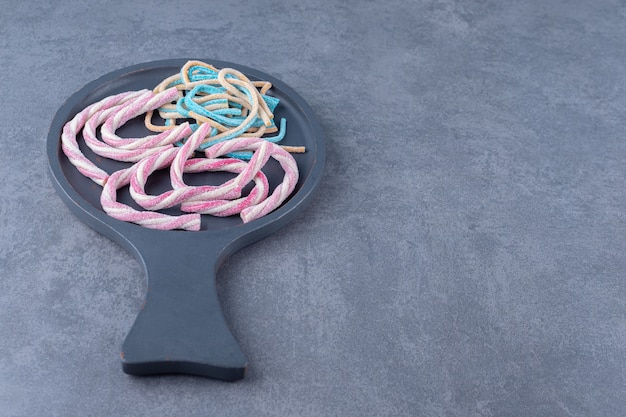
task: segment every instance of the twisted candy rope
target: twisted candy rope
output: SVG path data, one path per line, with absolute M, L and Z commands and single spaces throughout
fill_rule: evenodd
M 181 69 L 180 73 L 166 78 L 153 90 L 158 93 L 174 87 L 180 91 L 176 103 L 165 104 L 158 109 L 160 116 L 166 120 L 166 126 L 157 126 L 152 123 L 153 112 L 146 112 L 145 124 L 148 129 L 155 132 L 165 131 L 174 127 L 179 119 L 195 119 L 196 124 L 209 123 L 213 128 L 198 149 L 204 149 L 216 143 L 237 137 L 261 137 L 265 134 L 279 131 L 273 121 L 273 111 L 280 101 L 276 98 L 265 94 L 271 87 L 271 83 L 264 81 L 251 81 L 241 72 L 231 68 L 217 69 L 211 65 L 198 61 L 189 61 Z M 282 118 L 280 124 L 280 131 L 276 136 L 263 138 L 269 141 L 277 143 L 283 139 L 286 131 L 286 120 Z M 285 146 L 287 152 L 300 153 L 305 151 L 304 147 Z M 242 159 L 249 159 L 252 155 L 248 152 L 230 155 Z
M 228 134 L 234 131 L 233 127 L 240 128 L 243 123 L 242 133 L 254 124 L 254 129 L 249 134 L 256 133 L 257 137 L 266 132 L 271 133 L 278 130 L 272 121 L 273 117 L 272 111 L 278 103 L 278 99 L 264 94 L 272 85 L 267 82 L 251 82 L 247 77 L 237 70 L 227 68 L 219 70 L 212 66 L 198 61 L 189 61 L 182 68 L 179 74 L 166 78 L 153 90 L 158 93 L 164 91 L 168 88 L 174 87 L 180 90 L 179 98 L 176 103 L 170 103 L 159 108 L 159 115 L 167 121 L 166 126 L 157 126 L 151 123 L 152 113 L 147 113 L 145 122 L 148 129 L 154 131 L 161 131 L 173 128 L 171 121 L 186 118 L 193 118 L 200 122 L 211 124 L 216 130 L 212 133 L 220 132 Z M 230 118 L 230 127 L 210 118 L 218 113 L 243 116 Z M 256 85 L 262 85 L 262 93 L 256 89 Z M 263 132 L 257 132 L 259 127 L 263 127 Z M 271 110 L 266 101 L 272 104 Z M 184 95 L 185 91 L 194 93 Z M 197 94 L 199 99 L 193 101 Z M 189 110 L 190 105 L 194 110 Z M 218 140 L 226 135 L 221 135 Z M 235 83 L 238 87 L 231 85 Z
M 61 136 L 62 148 L 69 160 L 81 173 L 102 186 L 101 204 L 105 212 L 116 219 L 136 223 L 146 227 L 164 230 L 179 229 L 200 230 L 201 214 L 224 216 L 239 214 L 244 223 L 260 218 L 280 206 L 293 191 L 298 180 L 297 163 L 287 151 L 272 142 L 281 140 L 285 130 L 281 125 L 281 134 L 272 138 L 261 138 L 252 136 L 274 128 L 271 110 L 278 103 L 277 99 L 263 95 L 272 85 L 266 82 L 251 82 L 240 72 L 230 69 L 219 71 L 203 62 L 200 69 L 208 69 L 211 73 L 197 73 L 198 61 L 189 61 L 180 73 L 184 83 L 166 78 L 154 91 L 144 90 L 121 93 L 104 99 L 87 107 L 65 125 Z M 186 122 L 169 126 L 158 133 L 140 138 L 121 138 L 114 133 L 128 121 L 144 113 L 148 116 L 156 109 L 167 109 L 175 99 L 185 115 L 194 117 L 198 123 L 194 126 Z M 79 147 L 77 137 L 81 129 L 86 144 L 98 155 L 123 162 L 136 162 L 132 166 L 109 175 L 84 156 Z M 218 186 L 188 186 L 183 179 L 183 173 L 197 173 L 210 171 L 227 171 L 238 175 Z M 146 181 L 153 171 L 170 167 L 171 190 L 156 196 L 148 195 L 145 190 Z M 271 156 L 278 161 L 285 172 L 283 180 L 268 198 L 269 186 L 266 176 L 261 170 Z M 129 184 L 131 195 L 140 206 L 151 211 L 139 211 L 117 201 L 117 190 Z M 201 83 L 207 80 L 218 80 L 222 89 L 217 94 L 201 95 L 202 91 L 212 91 L 211 86 Z M 178 91 L 193 83 L 197 89 L 184 104 Z M 172 216 L 152 211 L 177 206 L 188 215 Z M 219 158 L 225 155 L 241 155 L 243 151 L 249 154 L 249 162 L 231 158 Z M 204 149 L 206 158 L 191 158 L 197 149 Z M 242 191 L 251 181 L 255 184 L 248 194 L 242 198 Z M 102 140 L 98 139 L 96 133 L 99 126 Z M 198 112 L 219 120 L 214 122 Z M 179 148 L 171 146 L 185 141 Z M 234 108 L 229 107 L 228 102 L 236 103 Z M 190 81 L 191 75 L 201 80 Z M 196 103 L 210 103 L 203 107 Z M 195 110 L 185 110 L 185 105 Z
M 127 169 L 115 172 L 104 185 L 101 200 L 101 204 L 106 213 L 119 220 L 133 222 L 146 227 L 162 230 L 169 230 L 177 228 L 187 230 L 200 230 L 200 213 L 218 216 L 226 216 L 238 213 L 244 223 L 260 218 L 280 206 L 293 191 L 298 180 L 297 164 L 291 155 L 276 145 L 259 138 L 243 138 L 212 146 L 205 151 L 209 159 L 200 160 L 196 159 L 188 160 L 189 152 L 184 147 L 167 149 L 149 157 Z M 223 169 L 229 160 L 214 159 L 231 151 L 263 149 L 267 148 L 267 155 L 277 160 L 285 172 L 284 179 L 269 197 L 265 198 L 269 186 L 265 177 L 260 171 L 260 167 L 249 168 L 250 164 L 238 161 L 239 166 L 232 166 L 233 171 L 240 171 L 240 175 L 218 187 L 208 186 L 195 187 L 184 185 L 181 177 L 173 181 L 177 188 L 155 197 L 145 196 L 145 183 L 150 172 L 170 166 L 172 171 L 179 170 L 173 166 L 183 164 L 182 172 L 198 172 Z M 181 210 L 196 213 L 179 216 L 174 216 L 148 211 L 140 211 L 116 201 L 118 189 L 131 183 L 131 193 L 138 204 L 163 208 L 181 204 Z M 219 198 L 232 194 L 235 189 L 238 195 L 252 176 L 255 180 L 255 187 L 246 198 L 228 202 Z M 205 133 L 199 129 L 188 140 L 198 143 Z M 212 194 L 210 200 L 199 200 L 199 196 L 208 193 Z M 266 159 L 264 155 L 257 159 Z M 188 148 L 194 151 L 191 144 Z M 178 158 L 176 165 L 173 161 Z
M 117 190 L 129 184 L 136 168 L 134 164 L 132 167 L 114 172 L 109 178 L 103 188 L 100 201 L 104 211 L 110 216 L 122 221 L 132 222 L 151 229 L 166 230 L 181 229 L 191 231 L 196 231 L 200 230 L 201 218 L 200 214 L 189 214 L 178 216 L 173 216 L 151 211 L 138 211 L 129 206 L 117 201 Z
M 149 109 L 153 109 L 170 100 L 172 96 L 176 94 L 176 90 L 172 89 L 156 95 L 149 91 L 132 100 L 128 101 L 122 105 L 99 111 L 90 118 L 83 129 L 83 136 L 87 145 L 98 155 L 114 160 L 126 162 L 136 162 L 163 149 L 170 148 L 172 144 L 179 141 L 193 132 L 187 122 L 170 131 L 138 138 L 123 139 L 114 134 L 116 130 L 129 120 L 143 114 Z M 95 130 L 103 123 L 101 130 L 104 143 L 97 139 Z
M 106 134 L 110 143 L 127 143 L 126 149 L 112 146 L 97 139 L 95 130 L 102 122 L 109 123 L 109 128 L 114 130 L 121 126 L 123 120 L 128 120 L 144 113 L 146 109 L 155 108 L 171 99 L 176 93 L 176 89 L 170 89 L 156 95 L 148 90 L 143 90 L 123 93 L 108 97 L 87 107 L 65 125 L 61 137 L 62 149 L 72 164 L 85 176 L 102 186 L 109 176 L 105 171 L 98 167 L 83 154 L 78 145 L 77 136 L 81 129 L 86 143 L 96 154 L 111 159 L 127 162 L 135 162 L 159 151 L 163 146 L 154 147 L 155 143 L 161 145 L 177 142 L 190 133 L 191 129 L 188 124 L 184 124 L 168 132 L 139 139 L 122 139 L 111 133 Z
M 61 143 L 62 149 L 70 162 L 85 176 L 91 179 L 99 185 L 103 185 L 109 175 L 84 156 L 78 145 L 77 138 L 78 132 L 84 127 L 86 122 L 95 114 L 103 110 L 110 109 L 120 104 L 133 99 L 145 92 L 150 92 L 147 90 L 141 90 L 143 91 L 127 92 L 108 97 L 87 107 L 76 115 L 75 117 L 64 125 L 61 137 Z
M 248 164 L 236 159 L 210 159 L 200 158 L 188 159 L 193 153 L 198 144 L 203 138 L 206 132 L 201 130 L 208 128 L 203 126 L 191 136 L 180 150 L 170 151 L 157 154 L 145 159 L 138 164 L 135 173 L 131 178 L 130 187 L 131 196 L 141 206 L 150 210 L 157 210 L 171 207 L 182 203 L 182 210 L 189 212 L 199 212 L 216 216 L 227 216 L 240 213 L 243 208 L 259 203 L 268 196 L 269 185 L 267 179 L 260 170 L 265 163 Z M 184 183 L 182 177 L 183 172 L 195 172 L 214 171 L 218 170 L 239 173 L 237 177 L 226 182 L 219 186 L 189 186 Z M 156 196 L 146 195 L 145 190 L 145 184 L 149 175 L 159 167 L 170 165 L 170 176 L 173 189 Z M 242 189 L 250 180 L 254 180 L 255 186 L 246 198 L 240 198 Z M 252 158 L 257 160 L 264 157 L 260 151 Z
M 237 140 L 222 142 L 212 146 L 204 151 L 207 158 L 212 158 L 236 151 L 249 150 L 256 150 L 263 146 L 269 146 L 271 156 L 278 161 L 285 173 L 283 180 L 269 197 L 260 203 L 246 208 L 241 211 L 240 216 L 244 223 L 246 223 L 264 216 L 280 206 L 289 196 L 294 190 L 299 178 L 297 164 L 292 155 L 277 145 L 259 138 L 242 138 L 241 140 Z

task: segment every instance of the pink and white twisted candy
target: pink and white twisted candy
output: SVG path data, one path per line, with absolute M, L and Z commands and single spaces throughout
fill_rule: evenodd
M 128 162 L 136 162 L 163 149 L 168 148 L 173 144 L 191 133 L 191 129 L 187 123 L 175 128 L 170 131 L 135 139 L 123 139 L 116 136 L 113 131 L 127 121 L 174 99 L 179 94 L 175 88 L 171 88 L 160 93 L 156 94 L 148 90 L 143 90 L 123 93 L 108 97 L 87 107 L 65 125 L 61 137 L 62 149 L 72 164 L 83 174 L 98 184 L 103 185 L 109 175 L 84 156 L 78 145 L 77 136 L 82 129 L 86 144 L 98 155 L 111 159 Z M 96 128 L 103 123 L 110 126 L 103 133 L 103 139 L 109 140 L 109 143 L 99 141 L 96 136 Z
M 87 145 L 98 155 L 114 160 L 126 162 L 137 162 L 146 157 L 168 148 L 173 144 L 183 139 L 193 131 L 187 122 L 168 131 L 153 135 L 149 135 L 142 138 L 120 138 L 114 132 L 124 123 L 133 118 L 143 114 L 147 111 L 159 106 L 177 96 L 176 89 L 170 89 L 156 95 L 149 91 L 135 98 L 124 103 L 107 109 L 103 109 L 91 116 L 83 129 L 83 136 Z M 101 131 L 103 142 L 96 137 L 96 129 L 103 124 Z
M 244 151 L 255 151 L 266 146 L 270 148 L 270 156 L 279 162 L 285 173 L 283 180 L 275 189 L 273 193 L 266 199 L 259 203 L 243 209 L 240 214 L 241 219 L 246 223 L 264 216 L 279 207 L 289 196 L 294 190 L 299 178 L 298 168 L 295 159 L 286 151 L 277 145 L 259 138 L 239 138 L 239 139 L 226 141 L 213 145 L 205 150 L 205 154 L 207 158 L 213 158 L 233 152 Z
M 65 124 L 61 137 L 61 143 L 62 149 L 68 159 L 82 174 L 91 179 L 99 185 L 103 185 L 109 175 L 84 156 L 78 145 L 77 139 L 77 135 L 91 117 L 98 112 L 112 108 L 118 105 L 138 97 L 149 90 L 140 90 L 142 91 L 126 92 L 108 97 L 87 107 L 76 115 L 74 118 Z
M 200 158 L 188 159 L 210 131 L 211 125 L 205 124 L 190 136 L 182 148 L 158 153 L 147 158 L 138 163 L 135 173 L 131 178 L 130 187 L 131 196 L 142 207 L 149 210 L 159 210 L 181 204 L 194 204 L 194 210 L 184 209 L 183 210 L 218 216 L 226 216 L 239 213 L 243 208 L 258 203 L 267 197 L 269 187 L 266 176 L 260 171 L 261 164 L 251 177 L 248 173 L 251 165 L 236 159 L 210 159 Z M 219 186 L 188 186 L 183 182 L 182 177 L 183 172 L 203 172 L 205 171 L 225 171 L 239 173 L 237 177 Z M 147 195 L 145 191 L 145 185 L 149 175 L 161 167 L 170 165 L 171 181 L 173 189 L 157 196 Z M 243 187 L 249 183 L 253 178 L 255 186 L 246 198 L 240 198 Z
M 164 230 L 180 229 L 196 231 L 200 229 L 201 214 L 224 216 L 239 214 L 244 223 L 260 218 L 280 206 L 294 190 L 298 180 L 298 169 L 294 158 L 279 146 L 260 138 L 245 137 L 235 138 L 214 145 L 205 150 L 206 158 L 190 158 L 209 134 L 212 128 L 210 124 L 201 124 L 193 134 L 188 122 L 161 133 L 140 138 L 120 138 L 114 132 L 128 121 L 176 99 L 179 94 L 175 87 L 155 94 L 147 90 L 123 93 L 106 98 L 87 107 L 65 125 L 61 136 L 62 148 L 70 161 L 84 175 L 103 187 L 100 202 L 105 212 L 116 219 L 135 223 L 150 228 Z M 84 156 L 78 147 L 77 137 L 81 129 L 86 143 L 97 155 L 116 160 L 136 163 L 130 167 L 109 175 Z M 235 173 L 235 177 L 218 186 L 188 186 L 183 179 L 183 174 L 196 172 L 223 171 Z M 146 181 L 153 171 L 170 168 L 171 190 L 156 196 L 146 194 L 145 187 Z M 268 198 L 269 186 L 266 176 L 261 170 L 270 157 L 277 160 L 285 172 L 283 180 Z M 130 184 L 130 193 L 137 203 L 149 211 L 140 211 L 117 201 L 117 190 Z M 254 151 L 253 155 L 249 162 L 228 158 L 218 158 L 230 153 L 240 151 Z M 178 205 L 183 212 L 193 213 L 174 216 L 154 211 Z M 242 197 L 242 191 L 252 181 L 255 185 L 248 194 Z M 172 144 L 182 140 L 189 135 L 182 147 L 173 147 Z M 96 131 L 100 126 L 102 141 L 97 138 Z
M 129 184 L 138 165 L 134 165 L 129 168 L 117 171 L 111 174 L 103 188 L 100 201 L 105 212 L 112 217 L 122 221 L 132 222 L 149 228 L 161 230 L 167 230 L 180 229 L 192 231 L 196 231 L 200 230 L 201 220 L 200 214 L 190 214 L 179 216 L 173 216 L 151 211 L 138 211 L 129 206 L 117 201 L 117 190 Z M 176 147 L 171 150 L 177 151 Z

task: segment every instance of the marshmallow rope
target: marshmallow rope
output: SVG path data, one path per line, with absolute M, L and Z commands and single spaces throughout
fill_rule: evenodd
M 280 206 L 289 196 L 294 190 L 299 178 L 298 168 L 295 159 L 286 151 L 277 145 L 259 138 L 242 138 L 239 140 L 233 140 L 221 142 L 206 149 L 205 154 L 207 158 L 212 158 L 232 152 L 247 150 L 256 150 L 264 146 L 270 147 L 270 154 L 274 159 L 278 161 L 285 173 L 283 180 L 269 197 L 260 203 L 243 209 L 240 214 L 244 224 L 264 216 Z
M 280 206 L 289 196 L 294 189 L 299 177 L 296 160 L 287 152 L 278 146 L 259 138 L 241 138 L 212 146 L 205 151 L 207 159 L 196 158 L 188 160 L 190 148 L 193 153 L 194 146 L 167 149 L 145 159 L 129 168 L 113 173 L 104 186 L 101 198 L 101 204 L 106 213 L 119 220 L 132 222 L 155 229 L 166 230 L 177 228 L 188 230 L 200 230 L 200 213 L 218 216 L 227 216 L 239 213 L 242 221 L 246 223 L 264 216 Z M 261 156 L 257 160 L 266 160 L 270 156 L 277 160 L 285 172 L 283 182 L 277 186 L 272 194 L 266 198 L 269 187 L 266 177 L 260 172 L 261 166 L 256 166 L 232 159 L 215 159 L 227 153 L 241 150 L 260 150 Z M 186 186 L 182 180 L 182 172 L 198 172 L 227 170 L 241 173 L 234 179 L 230 180 L 219 186 Z M 179 216 L 174 216 L 148 211 L 139 211 L 116 200 L 118 188 L 131 184 L 131 195 L 141 206 L 161 209 L 180 204 L 183 211 L 196 213 Z M 174 190 L 168 191 L 158 196 L 149 196 L 145 194 L 145 183 L 150 173 L 170 166 L 170 172 L 175 172 L 172 178 Z M 229 201 L 222 199 L 227 196 L 240 195 L 241 189 L 253 177 L 256 185 L 247 197 Z M 196 143 L 202 139 L 205 132 L 200 129 L 189 138 L 187 142 Z
M 184 124 L 171 131 L 138 139 L 122 139 L 114 135 L 112 131 L 118 128 L 124 123 L 132 118 L 142 114 L 151 109 L 156 108 L 169 100 L 177 93 L 175 89 L 170 89 L 156 95 L 148 90 L 143 90 L 123 93 L 108 97 L 87 107 L 64 126 L 61 137 L 62 149 L 70 161 L 81 173 L 102 186 L 109 175 L 84 156 L 78 145 L 77 136 L 82 128 L 84 141 L 96 154 L 111 159 L 127 162 L 136 162 L 169 146 L 164 146 L 180 140 L 190 133 L 191 129 L 188 124 Z M 123 147 L 115 147 L 97 139 L 95 129 L 103 122 L 108 126 L 106 136 L 110 143 Z
M 187 122 L 170 131 L 138 138 L 122 139 L 115 135 L 115 130 L 131 119 L 159 106 L 171 99 L 172 95 L 177 95 L 176 90 L 172 89 L 156 95 L 148 92 L 131 101 L 127 101 L 124 105 L 100 111 L 91 117 L 83 129 L 83 136 L 87 145 L 98 155 L 114 160 L 126 162 L 137 162 L 161 150 L 171 148 L 172 144 L 179 141 L 189 135 L 192 131 Z M 101 130 L 103 141 L 98 140 L 96 136 L 96 128 L 104 122 Z
M 102 186 L 109 175 L 84 156 L 78 145 L 77 136 L 80 131 L 91 117 L 101 111 L 110 109 L 120 104 L 138 97 L 144 92 L 150 92 L 147 90 L 142 91 L 126 92 L 108 97 L 87 107 L 76 115 L 75 117 L 64 125 L 61 137 L 61 143 L 62 149 L 68 159 L 77 169 L 82 174 Z
M 299 175 L 296 161 L 286 149 L 272 142 L 281 140 L 285 130 L 283 125 L 279 135 L 272 138 L 253 137 L 275 128 L 272 111 L 279 101 L 264 94 L 272 85 L 265 82 L 250 82 L 242 73 L 231 69 L 217 70 L 198 61 L 190 61 L 183 68 L 177 80 L 171 77 L 165 80 L 155 89 L 126 92 L 108 97 L 87 107 L 65 124 L 61 136 L 61 146 L 69 161 L 84 175 L 103 187 L 100 201 L 103 209 L 111 217 L 159 230 L 181 229 L 195 231 L 200 230 L 201 214 L 228 216 L 239 214 L 244 224 L 259 218 L 279 207 L 295 189 Z M 158 109 L 166 116 L 172 105 L 182 110 L 186 119 L 195 119 L 195 125 L 187 121 L 177 124 L 175 119 L 166 129 L 154 130 L 155 134 L 137 138 L 121 138 L 115 132 L 130 120 L 146 113 L 146 120 L 152 119 L 151 113 Z M 135 163 L 129 167 L 109 174 L 97 166 L 81 152 L 78 142 L 80 131 L 86 144 L 97 155 L 114 160 Z M 183 173 L 229 172 L 237 175 L 220 185 L 189 186 L 184 182 Z M 149 195 L 146 191 L 146 182 L 151 174 L 160 169 L 169 169 L 172 189 L 159 195 Z M 278 161 L 284 172 L 283 180 L 269 195 L 269 183 L 262 169 L 270 157 Z M 117 190 L 128 185 L 131 196 L 144 212 L 117 201 Z M 156 211 L 180 205 L 183 215 L 175 216 Z M 191 84 L 195 84 L 186 98 L 181 92 Z M 247 154 L 246 161 L 225 156 Z M 195 151 L 204 150 L 205 158 L 194 158 Z M 244 188 L 250 183 L 254 184 L 246 196 L 242 196 Z M 218 82 L 220 87 L 209 85 Z M 101 140 L 96 135 L 99 128 Z
M 189 138 L 183 147 L 176 149 L 156 154 L 143 160 L 138 164 L 134 175 L 131 179 L 130 186 L 131 197 L 142 207 L 149 210 L 157 210 L 171 207 L 186 202 L 196 202 L 240 198 L 243 187 L 260 172 L 262 165 L 252 166 L 255 171 L 249 176 L 243 177 L 241 173 L 237 178 L 228 181 L 220 186 L 206 186 L 192 187 L 185 184 L 182 178 L 183 172 L 195 172 L 224 170 L 245 173 L 249 171 L 251 166 L 241 161 L 209 159 L 193 160 L 187 165 L 187 160 L 193 153 L 199 142 L 204 138 L 208 125 L 204 125 L 193 134 Z M 145 184 L 149 175 L 156 170 L 170 165 L 170 176 L 173 189 L 158 196 L 150 196 L 145 193 Z M 256 184 L 261 186 L 261 192 L 253 190 L 253 198 L 248 201 L 255 204 L 259 202 L 258 197 L 266 198 L 268 185 L 266 177 L 261 173 L 255 180 Z M 213 215 L 220 215 L 219 210 Z
M 148 228 L 163 230 L 184 229 L 182 230 L 196 231 L 200 230 L 201 222 L 201 216 L 198 214 L 188 214 L 180 216 L 173 216 L 151 211 L 138 211 L 129 206 L 117 201 L 117 190 L 129 184 L 136 169 L 136 164 L 128 168 L 114 172 L 108 179 L 103 188 L 100 201 L 104 210 L 108 215 L 121 221 L 132 222 Z

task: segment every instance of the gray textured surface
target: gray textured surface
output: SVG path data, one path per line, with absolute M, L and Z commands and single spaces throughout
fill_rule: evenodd
M 336 416 L 626 416 L 626 101 L 626 4 L 622 1 L 443 1 L 325 2 L 318 0 L 297 4 L 275 2 L 70 2 L 0 1 L 0 57 L 3 110 L 0 114 L 0 195 L 0 415 L 5 416 Z M 220 293 L 226 316 L 251 363 L 249 378 L 234 384 L 189 377 L 134 378 L 121 373 L 118 350 L 141 302 L 145 284 L 141 267 L 122 249 L 78 222 L 55 194 L 46 173 L 45 140 L 49 124 L 60 103 L 90 80 L 126 65 L 177 57 L 215 58 L 255 67 L 287 82 L 311 104 L 323 125 L 328 143 L 327 169 L 317 200 L 303 216 L 277 234 L 239 252 L 219 271 Z

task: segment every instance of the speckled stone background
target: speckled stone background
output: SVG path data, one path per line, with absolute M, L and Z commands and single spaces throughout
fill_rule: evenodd
M 0 62 L 3 109 L 0 114 L 0 416 L 625 416 L 626 408 L 626 3 L 622 1 L 320 1 L 292 2 L 0 1 Z M 311 104 L 323 127 L 327 143 L 327 169 L 317 198 L 307 211 L 280 232 L 235 254 L 219 271 L 219 290 L 226 317 L 250 362 L 248 379 L 233 384 L 186 376 L 135 378 L 121 373 L 119 347 L 141 304 L 145 283 L 142 269 L 131 256 L 75 219 L 54 192 L 49 177 L 44 144 L 51 119 L 63 101 L 89 81 L 118 68 L 147 61 L 179 57 L 214 58 L 258 68 L 287 82 Z

